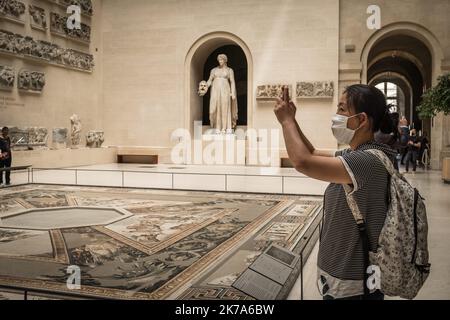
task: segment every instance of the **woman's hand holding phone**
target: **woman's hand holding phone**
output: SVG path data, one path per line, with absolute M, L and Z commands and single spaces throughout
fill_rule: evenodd
M 292 121 L 295 122 L 296 109 L 297 109 L 293 102 L 289 100 L 289 89 L 286 85 L 283 89 L 283 91 L 282 98 L 277 98 L 277 102 L 274 109 L 274 112 L 277 117 L 278 121 L 283 125 L 284 124 Z

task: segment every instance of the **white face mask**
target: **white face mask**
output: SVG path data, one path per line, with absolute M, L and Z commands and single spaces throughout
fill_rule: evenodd
M 356 130 L 349 129 L 347 126 L 348 119 L 349 119 L 358 115 L 360 115 L 359 114 L 349 117 L 337 114 L 332 117 L 332 131 L 334 136 L 338 142 L 339 143 L 349 145 L 352 140 L 355 134 Z

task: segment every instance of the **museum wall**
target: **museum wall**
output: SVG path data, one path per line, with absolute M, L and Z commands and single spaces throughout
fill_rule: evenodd
M 25 12 L 18 18 L 6 15 L 0 15 L 0 29 L 12 32 L 19 35 L 32 37 L 34 41 L 44 40 L 63 48 L 93 55 L 94 66 L 78 64 L 76 58 L 71 56 L 61 63 L 54 63 L 50 60 L 45 58 L 37 58 L 29 54 L 11 53 L 5 45 L 0 48 L 0 66 L 8 66 L 14 68 L 15 78 L 13 87 L 0 90 L 0 125 L 23 128 L 32 127 L 40 127 L 48 129 L 47 147 L 52 148 L 52 128 L 68 128 L 67 146 L 70 147 L 70 140 L 71 114 L 77 114 L 81 119 L 82 126 L 81 135 L 81 146 L 85 146 L 86 140 L 85 135 L 89 130 L 102 130 L 101 103 L 102 97 L 101 84 L 102 78 L 101 37 L 100 33 L 102 4 L 102 0 L 92 0 L 93 15 L 89 16 L 83 12 L 81 16 L 81 23 L 90 26 L 90 44 L 87 39 L 61 33 L 51 22 L 50 13 L 56 13 L 61 17 L 67 16 L 66 11 L 67 5 L 58 5 L 57 1 L 31 0 L 19 0 L 24 4 Z M 18 74 L 23 70 L 37 71 L 45 74 L 45 86 L 40 90 L 19 90 Z M 46 22 L 46 29 L 34 23 L 35 19 L 31 18 L 29 4 L 43 9 Z M 62 28 L 61 20 L 58 26 Z M 66 0 L 59 0 L 60 4 Z M 14 42 L 9 39 L 9 43 Z
M 190 95 L 197 90 L 198 83 L 189 83 L 186 71 L 203 75 L 203 70 L 191 70 L 195 68 L 202 68 L 202 61 L 218 47 L 229 43 L 211 42 L 209 46 L 199 46 L 205 52 L 191 52 L 194 45 L 212 33 L 223 33 L 239 39 L 246 46 L 250 58 L 248 70 L 251 79 L 248 125 L 257 128 L 280 128 L 273 113 L 274 100 L 256 99 L 257 87 L 262 85 L 290 84 L 295 90 L 296 82 L 330 81 L 337 85 L 338 73 L 339 1 L 324 0 L 319 3 L 308 1 L 288 1 L 246 0 L 220 1 L 216 0 L 200 1 L 135 0 L 131 2 L 118 0 L 104 0 L 102 14 L 103 64 L 102 88 L 103 93 L 102 112 L 102 122 L 108 144 L 169 147 L 177 143 L 169 140 L 174 129 L 186 127 L 186 118 L 201 118 L 199 104 L 201 100 Z M 330 97 L 294 99 L 299 107 L 298 118 L 307 136 L 318 146 L 328 148 L 337 147 L 330 129 L 330 117 L 334 113 L 338 98 L 336 93 Z M 192 66 L 187 59 L 190 53 L 195 54 Z
M 384 34 L 386 29 L 391 34 L 409 35 L 420 40 L 428 46 L 433 59 L 431 74 L 432 85 L 436 84 L 437 76 L 446 72 L 450 72 L 450 21 L 447 16 L 450 11 L 450 1 L 446 0 L 426 1 L 419 0 L 399 1 L 390 1 L 376 0 L 372 1 L 350 0 L 340 0 L 339 37 L 339 92 L 342 92 L 347 85 L 366 81 L 366 68 L 364 54 L 371 45 L 371 39 L 375 39 L 380 34 Z M 440 161 L 444 153 L 449 154 L 450 136 L 450 118 L 439 115 L 434 120 L 431 132 L 432 158 L 432 167 L 437 169 L 441 166 Z M 381 30 L 369 30 L 365 24 L 370 14 L 366 12 L 369 5 L 378 5 L 381 10 Z M 353 46 L 353 52 L 345 51 L 348 46 Z M 420 56 L 416 49 L 415 55 Z

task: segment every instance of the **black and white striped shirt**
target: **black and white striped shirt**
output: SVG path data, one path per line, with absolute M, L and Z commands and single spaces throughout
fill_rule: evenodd
M 331 183 L 326 190 L 324 197 L 324 218 L 318 257 L 318 267 L 333 277 L 343 280 L 364 280 L 364 257 L 362 243 L 357 226 L 346 200 L 345 192 L 342 185 Z M 386 145 L 374 142 L 370 142 L 359 146 L 356 150 L 347 149 L 336 152 L 336 156 L 342 160 L 353 182 L 353 194 L 366 222 L 371 252 L 376 250 L 380 233 L 384 223 L 388 206 L 388 194 L 389 174 L 379 159 L 374 155 L 363 150 L 376 149 L 381 150 L 394 161 L 396 152 Z

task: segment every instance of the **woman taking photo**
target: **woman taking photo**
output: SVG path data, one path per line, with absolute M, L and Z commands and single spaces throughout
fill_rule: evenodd
M 324 194 L 324 217 L 318 256 L 318 286 L 323 299 L 360 299 L 381 300 L 385 298 L 379 290 L 371 290 L 370 295 L 364 285 L 366 263 L 362 240 L 356 222 L 348 205 L 344 185 L 348 185 L 364 217 L 370 251 L 376 251 L 379 235 L 384 224 L 388 205 L 388 189 L 389 175 L 382 162 L 374 155 L 365 151 L 372 149 L 382 150 L 394 163 L 395 151 L 388 146 L 375 141 L 374 136 L 376 132 L 391 133 L 393 129 L 384 94 L 374 87 L 365 85 L 352 85 L 347 88 L 340 99 L 336 114 L 332 119 L 332 131 L 339 144 L 349 145 L 350 148 L 335 152 L 316 150 L 302 132 L 296 120 L 296 106 L 291 102 L 286 88 L 282 99 L 278 99 L 274 112 L 282 126 L 287 152 L 296 170 L 310 177 L 330 183 Z

